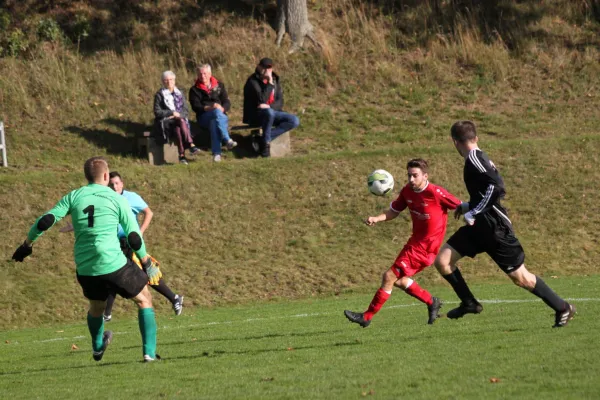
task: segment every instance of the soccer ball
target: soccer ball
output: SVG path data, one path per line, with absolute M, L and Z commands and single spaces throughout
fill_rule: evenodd
M 368 188 L 371 193 L 378 196 L 384 196 L 388 193 L 391 192 L 394 186 L 394 179 L 392 175 L 384 169 L 379 169 L 372 172 L 368 177 L 367 184 L 368 182 Z

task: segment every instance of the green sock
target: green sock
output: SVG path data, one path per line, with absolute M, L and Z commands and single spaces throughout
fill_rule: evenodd
M 87 319 L 88 326 L 92 339 L 92 343 L 93 351 L 98 351 L 102 350 L 103 344 L 104 322 L 103 316 L 97 317 L 91 316 L 88 312 Z
M 147 355 L 151 357 L 151 358 L 155 358 L 156 354 L 156 341 L 157 327 L 155 317 L 154 308 L 143 308 L 138 310 L 138 319 L 140 331 L 142 336 L 143 348 L 143 355 Z

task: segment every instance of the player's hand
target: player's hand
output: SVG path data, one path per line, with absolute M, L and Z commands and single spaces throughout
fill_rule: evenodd
M 454 217 L 455 219 L 459 219 L 462 215 L 469 211 L 468 209 L 469 207 L 469 203 L 465 202 L 462 202 L 454 211 Z
M 158 285 L 161 277 L 162 277 L 162 273 L 159 268 L 157 264 L 153 258 L 148 256 L 146 260 L 143 264 L 143 268 L 148 276 L 150 285 Z
M 180 116 L 181 116 L 179 112 L 175 111 L 174 111 L 172 115 L 174 118 L 180 118 Z
M 374 226 L 378 221 L 376 217 L 372 217 L 368 217 L 366 221 L 365 219 L 365 224 L 369 226 Z
M 467 224 L 473 226 L 475 222 L 475 218 L 471 212 L 470 211 L 464 214 L 464 219 Z
M 25 258 L 32 254 L 32 246 L 28 245 L 25 241 L 16 250 L 13 255 L 12 259 L 18 262 L 23 262 L 24 258 Z

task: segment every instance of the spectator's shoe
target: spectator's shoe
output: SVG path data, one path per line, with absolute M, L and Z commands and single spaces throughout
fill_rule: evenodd
M 435 321 L 439 316 L 439 311 L 443 304 L 439 298 L 433 296 L 432 301 L 433 301 L 431 305 L 428 305 L 428 314 L 429 318 L 428 320 L 428 324 L 433 324 Z
M 150 357 L 149 355 L 144 355 L 143 358 L 143 362 L 146 363 L 157 361 L 160 361 L 161 359 L 161 357 L 157 354 L 155 354 L 155 358 Z
M 465 315 L 469 313 L 478 314 L 482 312 L 483 308 L 480 303 L 473 299 L 473 300 L 466 302 L 461 302 L 459 307 L 451 310 L 447 313 L 447 317 L 451 319 L 456 319 L 461 318 Z
M 200 153 L 201 150 L 196 146 L 191 146 L 189 150 L 191 155 L 195 155 L 199 153 Z
M 174 311 L 177 316 L 181 314 L 183 309 L 183 303 L 184 297 L 179 295 L 176 295 L 175 298 L 175 302 L 172 303 L 172 306 Z
M 573 319 L 574 315 L 576 314 L 576 310 L 575 306 L 566 303 L 566 308 L 564 311 L 556 312 L 555 319 L 555 323 L 553 326 L 553 328 L 563 327 L 567 325 L 570 320 Z
M 105 315 L 103 316 L 104 322 L 110 322 L 112 320 L 112 316 L 110 313 L 109 315 Z
M 221 155 L 218 154 L 213 156 L 213 161 L 216 162 L 221 162 L 222 160 Z
M 261 150 L 261 156 L 267 158 L 271 156 L 270 151 L 270 143 L 265 143 Z
M 188 165 L 189 164 L 187 158 L 186 160 L 185 156 L 180 156 L 179 159 L 179 163 L 184 165 Z
M 227 150 L 231 150 L 239 144 L 231 139 L 227 142 L 226 146 Z
M 113 336 L 112 331 L 108 330 L 104 331 L 103 338 L 103 345 L 101 350 L 96 352 L 95 350 L 93 353 L 93 358 L 95 361 L 99 361 L 102 359 L 105 352 L 108 346 L 111 342 Z
M 370 325 L 371 321 L 372 320 L 365 320 L 364 318 L 364 314 L 362 313 L 353 312 L 345 309 L 344 314 L 349 321 L 359 324 L 361 327 L 365 328 Z

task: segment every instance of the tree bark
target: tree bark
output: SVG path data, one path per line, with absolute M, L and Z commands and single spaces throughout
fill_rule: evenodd
M 303 47 L 304 41 L 307 36 L 315 46 L 321 48 L 320 44 L 316 39 L 313 27 L 308 19 L 307 0 L 277 0 L 277 34 L 276 45 L 280 46 L 286 32 L 289 34 L 292 41 L 292 45 L 288 53 L 292 53 Z

